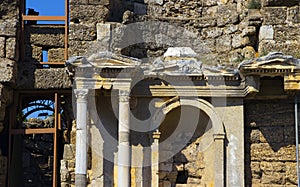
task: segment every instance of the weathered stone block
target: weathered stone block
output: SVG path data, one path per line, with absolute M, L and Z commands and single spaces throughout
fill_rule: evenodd
M 96 39 L 96 28 L 95 24 L 77 24 L 71 23 L 69 27 L 69 39 L 72 40 L 87 41 L 91 41 Z
M 262 5 L 266 7 L 269 6 L 295 6 L 299 4 L 299 1 L 297 0 L 262 0 Z
M 261 178 L 263 184 L 283 184 L 284 176 L 284 174 L 283 173 L 275 172 L 264 172 L 262 176 L 262 180 Z
M 89 1 L 90 0 L 69 0 L 69 4 L 72 5 L 87 5 Z
M 238 22 L 239 21 L 239 17 L 236 10 L 237 7 L 236 4 L 231 4 L 233 5 L 220 5 L 218 6 L 218 10 L 217 15 L 218 13 L 217 20 L 217 25 L 219 26 L 223 26 L 229 24 L 234 24 Z
M 47 48 L 52 47 L 63 47 L 64 45 L 64 28 L 61 26 L 55 26 L 47 27 L 43 25 L 31 25 L 25 27 L 25 43 L 29 45 L 29 44 Z
M 0 58 L 5 58 L 5 37 L 0 37 Z
M 63 48 L 52 48 L 54 49 L 49 49 L 48 52 L 48 62 L 63 62 L 65 61 L 64 54 L 65 49 Z
M 16 77 L 15 78 L 16 72 L 15 61 L 10 60 L 8 59 L 0 58 L 0 82 L 14 82 Z
M 296 185 L 297 183 L 297 179 L 296 162 L 287 162 L 285 163 L 286 167 L 285 179 L 287 184 L 292 184 Z
M 212 6 L 217 5 L 218 1 L 219 0 L 213 0 L 205 1 L 205 0 L 201 2 L 203 2 L 203 6 Z
M 16 42 L 16 39 L 11 37 L 7 39 L 6 42 L 6 58 L 13 60 L 17 60 Z
M 259 53 L 261 54 L 265 54 L 268 52 L 272 52 L 276 51 L 281 52 L 288 55 L 291 55 L 297 58 L 300 58 L 300 55 L 298 51 L 293 49 L 296 49 L 300 47 L 300 43 L 297 41 L 291 40 L 293 41 L 278 42 L 273 41 L 275 40 L 270 40 L 266 41 L 263 41 L 259 43 Z M 283 119 L 285 118 L 285 120 L 290 121 L 294 118 L 289 118 L 282 116 L 284 118 L 280 119 L 278 117 L 278 121 L 274 123 L 280 124 L 278 123 L 286 124 Z M 266 122 L 264 123 L 268 124 L 270 123 Z
M 280 42 L 293 41 L 293 40 L 299 43 L 300 43 L 299 32 L 299 27 L 297 26 L 287 26 L 277 25 L 275 26 L 274 27 L 274 39 L 276 42 Z
M 272 25 L 264 25 L 260 27 L 259 34 L 259 41 L 264 40 L 273 40 L 274 38 L 274 30 Z
M 102 5 L 70 5 L 70 18 L 71 22 L 75 22 L 86 23 L 97 23 L 101 22 L 106 21 L 109 15 L 109 11 L 108 8 Z
M 225 34 L 230 34 L 234 33 L 238 31 L 238 25 L 228 25 L 230 26 L 226 26 L 223 31 Z
M 250 134 L 250 142 L 253 143 L 260 143 L 261 142 L 261 138 L 262 136 L 261 131 L 257 129 L 253 129 Z
M 288 8 L 287 21 L 292 24 L 295 24 L 300 22 L 300 8 L 299 6 L 295 6 L 295 7 Z
M 237 35 L 233 35 L 232 40 L 232 47 L 235 48 L 239 48 L 243 47 L 249 43 L 249 41 L 247 37 L 243 37 L 242 34 L 235 34 Z
M 71 88 L 72 84 L 69 76 L 65 73 L 65 69 L 63 68 L 53 68 L 49 69 L 36 69 L 34 73 L 35 79 L 34 77 L 35 83 L 34 87 L 37 88 L 47 89 L 52 88 Z
M 97 5 L 109 5 L 110 3 L 110 1 L 108 0 L 88 0 L 88 4 Z
M 70 144 L 66 144 L 65 143 L 64 148 L 63 158 L 67 160 L 71 160 L 75 158 L 75 145 Z
M 0 23 L 0 36 L 16 36 L 17 28 L 16 30 L 18 21 L 17 19 L 7 19 L 5 20 L 1 20 Z
M 273 172 L 271 171 L 280 172 L 284 172 L 286 170 L 286 166 L 284 162 L 268 162 L 262 161 L 260 164 L 260 169 L 265 172 Z
M 227 35 L 223 35 L 223 36 L 217 38 L 216 41 L 216 50 L 219 52 L 223 52 L 232 50 L 231 49 L 231 37 Z
M 37 61 L 40 62 L 42 61 L 42 47 L 35 46 L 31 46 L 32 52 L 32 58 Z
M 264 160 L 267 161 L 291 161 L 295 160 L 295 146 L 290 146 L 292 145 L 286 146 L 285 146 L 282 144 L 272 144 L 272 147 L 270 144 L 266 143 L 262 143 L 258 144 L 252 144 L 250 147 L 250 152 L 251 160 L 256 161 Z
M 264 24 L 267 25 L 273 25 L 284 24 L 287 18 L 287 8 L 285 7 L 269 7 L 264 9 Z
M 112 37 L 112 25 L 108 23 L 98 23 L 97 26 L 97 40 L 100 45 L 105 49 L 109 49 L 111 37 Z
M 208 38 L 215 38 L 221 36 L 223 32 L 221 28 L 215 27 L 211 28 L 211 27 L 207 28 L 202 29 L 201 34 L 203 37 Z
M 100 51 L 107 51 L 107 47 L 106 49 L 101 42 L 95 41 L 70 41 L 69 43 L 71 47 L 69 47 L 69 56 L 89 56 Z

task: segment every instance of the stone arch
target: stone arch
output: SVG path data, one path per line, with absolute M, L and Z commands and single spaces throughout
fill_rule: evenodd
M 183 98 L 175 97 L 166 101 L 161 105 L 153 116 L 151 123 L 151 130 L 159 129 L 160 124 L 163 122 L 165 117 L 168 113 L 181 106 L 191 106 L 199 109 L 202 111 L 210 118 L 213 132 L 212 133 L 213 143 L 215 147 L 215 151 L 214 153 L 215 157 L 214 170 L 214 186 L 223 187 L 225 183 L 225 170 L 224 172 L 225 161 L 224 157 L 225 151 L 225 145 L 224 147 L 225 139 L 225 135 L 224 126 L 222 121 L 215 109 L 213 105 L 206 101 L 202 99 L 196 98 Z
M 208 102 L 202 99 L 179 99 L 178 97 L 174 97 L 174 98 L 168 100 L 161 105 L 156 112 L 153 117 L 151 121 L 151 127 L 158 127 L 159 125 L 163 120 L 165 115 L 176 108 L 184 105 L 188 106 L 192 106 L 196 108 L 198 108 L 207 114 L 210 118 L 212 122 L 214 133 L 215 134 L 221 135 L 225 135 L 224 127 L 221 119 L 215 110 L 214 106 Z

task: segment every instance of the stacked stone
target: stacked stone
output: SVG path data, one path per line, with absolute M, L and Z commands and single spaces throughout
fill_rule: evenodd
M 42 50 L 48 50 L 48 55 L 47 57 L 49 62 L 64 62 L 64 28 L 63 26 L 55 25 L 56 26 L 52 25 L 51 26 L 47 25 L 29 25 L 25 24 L 25 57 L 24 61 L 28 63 L 29 62 L 41 62 L 43 61 L 43 57 Z
M 174 0 L 170 1 L 150 0 L 144 2 L 134 1 L 117 5 L 115 1 L 110 2 L 103 0 L 101 1 L 71 1 L 70 48 L 70 55 L 84 55 L 88 56 L 95 52 L 103 50 L 109 50 L 131 56 L 136 57 L 145 57 L 160 56 L 167 48 L 167 46 L 188 46 L 193 48 L 196 52 L 202 56 L 207 56 L 202 60 L 206 63 L 221 64 L 231 64 L 236 65 L 243 60 L 266 54 L 272 51 L 278 51 L 297 56 L 296 52 L 290 52 L 299 46 L 299 37 L 297 37 L 297 29 L 299 26 L 299 3 L 296 1 L 258 1 L 260 6 L 256 7 L 251 6 L 251 1 L 216 0 L 212 1 L 190 1 Z M 153 32 L 153 28 L 146 28 L 146 33 L 142 34 L 131 31 L 125 34 L 127 28 L 133 27 L 125 25 L 137 21 L 150 21 L 163 22 L 175 27 L 172 29 L 166 29 L 165 31 L 160 27 L 156 30 L 161 30 L 160 33 Z M 147 42 L 143 45 L 127 42 L 135 45 L 129 46 L 120 44 L 129 38 L 134 38 L 138 42 Z M 185 40 L 189 35 L 193 35 L 193 39 Z M 167 36 L 162 39 L 162 34 Z M 180 32 L 185 29 L 187 32 Z
M 76 135 L 76 123 L 74 122 L 72 126 L 72 129 L 70 133 L 70 137 L 68 141 L 70 143 L 64 145 L 64 149 L 63 158 L 60 162 L 60 174 L 61 186 L 64 187 L 70 187 L 75 186 L 75 155 Z
M 14 84 L 16 79 L 15 74 L 16 76 L 16 61 L 18 60 L 17 43 L 16 45 L 17 37 L 17 29 L 19 21 L 18 20 L 19 15 L 16 1 L 3 0 L 5 1 L 1 1 L 0 12 L 0 136 L 3 136 L 4 122 L 5 117 L 6 113 L 6 107 L 11 103 L 12 99 L 11 89 L 4 85 L 10 84 Z M 0 186 L 6 186 L 7 166 L 7 157 L 2 155 L 2 152 L 0 148 Z
M 248 150 L 245 156 L 246 158 L 246 180 L 247 186 L 268 186 L 272 187 L 297 186 L 296 157 L 295 138 L 294 115 L 294 110 L 292 102 L 280 101 L 261 101 L 247 104 L 245 108 L 247 116 L 246 121 L 246 150 Z
M 299 38 L 300 15 L 299 12 L 299 1 L 295 0 L 288 1 L 278 0 L 277 1 L 273 0 L 264 0 L 262 3 L 263 7 L 262 12 L 263 17 L 263 21 L 262 25 L 260 29 L 259 46 L 259 52 L 264 53 L 272 51 L 280 51 L 286 54 L 292 55 L 297 58 L 300 58 L 300 55 L 297 49 L 300 47 Z

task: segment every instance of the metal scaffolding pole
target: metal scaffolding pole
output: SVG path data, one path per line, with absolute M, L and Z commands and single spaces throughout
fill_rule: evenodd
M 298 133 L 298 99 L 296 94 L 295 99 L 295 104 L 294 102 L 295 111 L 295 129 L 296 145 L 296 152 L 297 168 L 297 175 L 298 187 L 300 187 L 300 183 L 299 180 L 300 182 L 299 169 L 299 148 L 298 144 L 299 140 Z

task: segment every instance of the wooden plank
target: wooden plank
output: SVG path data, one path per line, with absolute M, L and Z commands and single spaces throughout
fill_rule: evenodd
M 55 131 L 55 128 L 37 128 L 35 129 L 12 129 L 11 131 L 12 133 L 10 134 L 45 134 L 43 133 L 47 134 L 56 132 Z
M 26 15 L 22 15 L 22 17 L 23 21 L 27 21 L 31 20 L 36 21 L 66 21 L 66 16 L 40 16 Z

